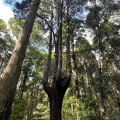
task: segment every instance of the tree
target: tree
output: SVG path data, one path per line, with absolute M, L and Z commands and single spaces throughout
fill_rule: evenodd
M 53 120 L 61 120 L 61 114 L 63 98 L 66 91 L 68 87 L 71 80 L 72 71 L 71 70 L 71 55 L 70 48 L 71 36 L 72 36 L 70 32 L 71 28 L 71 26 L 70 22 L 77 11 L 79 11 L 80 4 L 76 4 L 80 2 L 76 0 L 77 1 L 61 0 L 63 1 L 57 0 L 59 1 L 51 1 L 51 2 L 53 5 L 50 9 L 47 5 L 47 9 L 49 9 L 48 13 L 50 13 L 52 14 L 48 17 L 49 19 L 51 15 L 51 19 L 49 24 L 47 24 L 50 30 L 49 46 L 48 55 L 48 59 L 45 70 L 43 81 L 43 85 L 45 90 L 48 95 L 50 103 L 50 119 Z M 52 73 L 52 77 L 49 81 L 49 75 L 51 63 L 52 45 L 52 44 L 53 43 L 54 43 L 55 57 L 54 69 L 54 73 Z M 67 35 L 66 36 L 65 41 L 63 41 L 63 24 L 66 24 L 65 30 Z M 65 60 L 65 64 L 67 65 L 63 65 L 63 56 L 66 56 Z M 57 32 L 54 35 L 53 28 L 55 27 Z M 52 42 L 52 38 L 52 37 L 56 37 L 53 39 L 54 41 Z M 54 25 L 53 21 L 57 22 Z M 57 12 L 53 13 L 51 12 L 55 11 Z M 73 6 L 77 6 L 73 8 Z M 57 27 L 54 26 L 57 25 Z M 40 15 L 39 17 L 41 18 Z M 52 34 L 53 32 L 53 36 Z M 49 3 L 48 4 L 49 6 Z M 55 8 L 57 9 L 54 9 Z M 46 23 L 46 20 L 45 21 Z
M 3 120 L 8 120 L 11 112 L 11 107 L 14 97 L 16 89 L 16 84 L 17 86 L 19 76 L 21 71 L 21 67 L 24 59 L 25 58 L 25 54 L 27 47 L 27 46 L 32 29 L 36 15 L 40 2 L 40 0 L 35 0 L 33 6 L 32 4 L 31 9 L 27 18 L 25 22 L 22 30 L 20 36 L 19 34 L 18 40 L 13 51 L 12 55 L 6 68 L 4 72 L 0 81 L 0 95 L 1 93 L 0 100 L 0 119 Z
M 107 90 L 108 84 L 107 79 L 109 79 L 109 75 L 106 75 L 107 69 L 109 69 L 111 63 L 114 66 L 113 69 L 116 65 L 112 62 L 113 63 L 109 62 L 105 61 L 106 57 L 111 55 L 111 45 L 109 44 L 107 48 L 105 47 L 108 42 L 107 41 L 111 40 L 111 39 L 114 35 L 115 39 L 117 34 L 117 37 L 119 34 L 117 27 L 117 26 L 114 20 L 113 19 L 113 24 L 111 18 L 115 13 L 120 14 L 118 13 L 117 13 L 119 5 L 117 4 L 118 2 L 113 1 L 107 2 L 109 1 L 104 1 L 104 0 L 99 3 L 98 4 L 96 0 L 93 2 L 93 6 L 90 8 L 90 12 L 87 17 L 86 22 L 89 27 L 92 28 L 93 31 L 95 36 L 94 38 L 93 45 L 95 51 L 96 51 L 98 58 L 97 56 L 98 64 L 98 73 L 96 77 L 96 80 L 99 80 L 99 84 L 98 82 L 99 87 L 97 88 L 98 96 L 97 94 L 98 101 L 99 115 L 99 119 L 102 120 L 106 118 L 107 116 L 107 109 L 108 111 L 106 104 L 107 98 L 107 94 L 105 93 L 109 92 Z M 112 61 L 110 60 L 112 57 L 110 58 L 109 56 L 109 59 L 108 61 Z M 106 68 L 107 67 L 106 71 L 104 68 Z M 92 23 L 93 21 L 93 25 Z M 120 38 L 116 38 L 118 39 Z M 115 40 L 116 42 L 116 39 Z
M 70 43 L 69 39 L 67 39 L 66 52 L 66 59 L 67 63 L 66 68 L 66 74 L 63 75 L 62 72 L 62 53 L 63 55 L 62 46 L 62 23 L 63 15 L 62 17 L 63 11 L 62 13 L 63 5 L 63 1 L 59 2 L 60 7 L 59 14 L 58 13 L 59 18 L 58 18 L 60 22 L 58 23 L 59 27 L 58 26 L 59 31 L 57 40 L 55 44 L 55 68 L 52 83 L 49 83 L 48 80 L 50 69 L 51 60 L 52 44 L 52 31 L 50 28 L 50 33 L 49 50 L 48 59 L 44 75 L 43 85 L 45 90 L 48 95 L 50 103 L 50 119 L 53 120 L 61 120 L 61 114 L 62 104 L 63 98 L 67 88 L 69 85 L 71 78 L 71 70 L 70 53 Z M 51 13 L 51 27 L 52 25 L 53 16 Z

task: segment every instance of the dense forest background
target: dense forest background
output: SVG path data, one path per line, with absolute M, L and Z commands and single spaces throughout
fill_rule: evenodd
M 50 108 L 50 104 L 49 100 L 54 99 L 50 96 L 52 93 L 46 90 L 52 90 L 46 88 L 46 82 L 51 88 L 55 87 L 54 91 L 60 91 L 60 96 L 62 93 L 62 87 L 58 85 L 58 87 L 54 79 L 58 79 L 56 81 L 67 81 L 68 79 L 68 84 L 64 82 L 60 82 L 60 84 L 66 84 L 63 96 L 62 115 L 62 120 L 120 120 L 120 1 L 118 0 L 41 0 L 32 31 L 30 38 L 28 43 L 24 61 L 22 65 L 21 72 L 16 88 L 16 92 L 14 98 L 11 111 L 10 120 L 49 120 L 51 115 Z M 0 18 L 0 74 L 2 78 L 4 70 L 7 65 L 10 58 L 16 42 L 21 31 L 25 23 L 27 17 L 32 5 L 37 4 L 30 0 L 24 0 L 20 3 L 16 2 L 13 9 L 15 16 L 14 18 L 11 18 L 7 24 Z M 8 3 L 12 3 L 15 1 L 9 0 L 4 1 Z

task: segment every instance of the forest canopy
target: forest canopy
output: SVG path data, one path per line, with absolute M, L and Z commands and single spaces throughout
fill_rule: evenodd
M 19 2 L 11 0 L 3 0 L 8 4 L 14 5 L 13 10 L 14 14 L 14 18 L 10 18 L 7 25 L 1 18 L 0 21 L 0 94 L 0 120 L 75 120 L 120 120 L 120 1 L 118 0 L 48 0 L 23 0 Z

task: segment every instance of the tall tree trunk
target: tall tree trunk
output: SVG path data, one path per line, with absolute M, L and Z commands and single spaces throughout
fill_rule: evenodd
M 20 35 L 19 34 L 18 40 L 13 51 L 12 55 L 6 68 L 0 81 L 0 120 L 8 120 L 11 112 L 11 108 L 13 101 L 16 89 L 16 88 L 21 71 L 22 64 L 25 57 L 25 54 L 30 35 L 32 31 L 33 26 L 36 15 L 40 2 L 40 0 L 34 0 L 34 4 L 33 4 L 26 20 Z

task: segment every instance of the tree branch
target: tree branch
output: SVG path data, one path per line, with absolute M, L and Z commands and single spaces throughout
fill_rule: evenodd
M 54 39 L 54 43 L 56 46 L 55 35 L 55 34 L 52 27 L 49 23 L 45 18 L 41 16 L 37 13 L 37 17 L 38 17 L 45 21 L 45 22 L 52 31 Z

